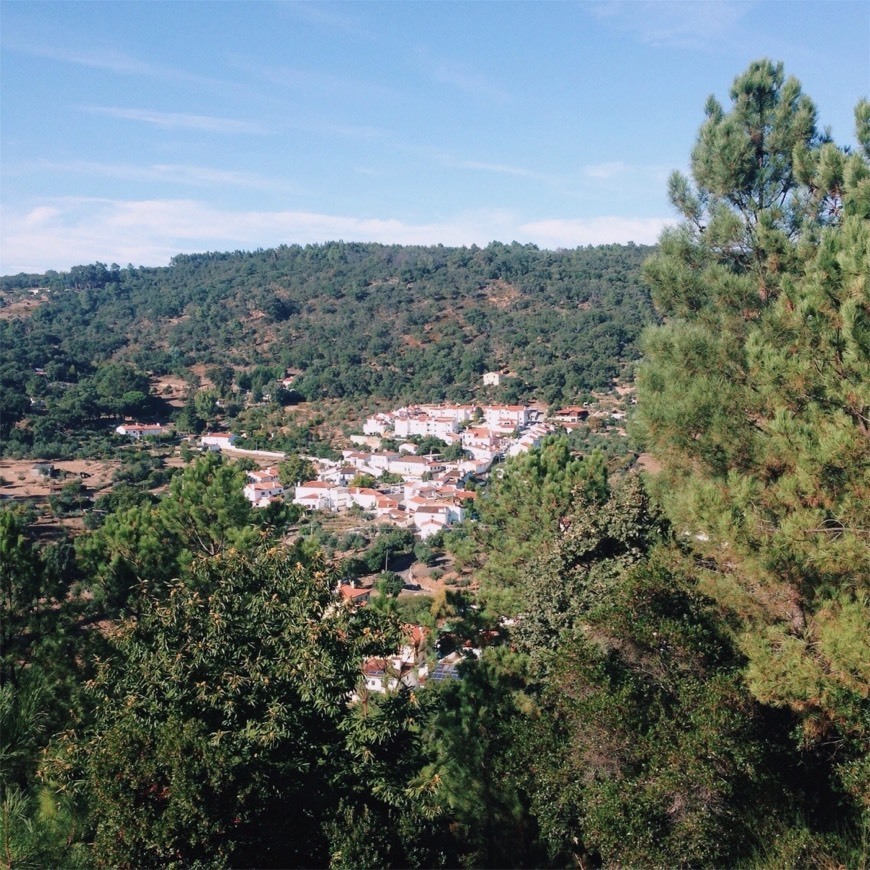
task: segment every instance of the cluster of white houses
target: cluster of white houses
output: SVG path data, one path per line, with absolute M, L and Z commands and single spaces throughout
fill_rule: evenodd
M 465 518 L 468 501 L 475 497 L 475 493 L 462 488 L 460 472 L 446 471 L 432 480 L 412 479 L 381 490 L 363 486 L 353 486 L 345 479 L 338 481 L 322 479 L 300 482 L 292 488 L 292 501 L 308 510 L 343 512 L 355 507 L 372 514 L 383 522 L 399 527 L 412 529 L 424 539 Z M 289 494 L 282 485 L 276 466 L 248 473 L 249 482 L 244 488 L 244 496 L 256 507 L 267 507 L 273 500 L 286 498 Z M 353 477 L 361 473 L 351 465 L 337 468 L 327 468 L 322 472 L 321 477 L 333 477 L 337 471 L 341 478 Z M 333 466 L 338 463 L 322 463 Z
M 486 473 L 494 460 L 523 453 L 538 445 L 544 436 L 558 427 L 570 428 L 586 419 L 588 412 L 584 407 L 563 408 L 547 419 L 542 408 L 528 405 L 413 405 L 368 417 L 363 428 L 366 437 L 357 440 L 378 443 L 373 436 L 399 441 L 416 437 L 436 437 L 447 445 L 461 445 L 466 458 L 447 462 L 437 455 L 417 456 L 414 443 L 402 442 L 396 452 L 345 449 L 339 462 L 317 459 L 318 478 L 298 483 L 292 488 L 292 502 L 310 510 L 342 512 L 356 507 L 370 513 L 382 521 L 414 530 L 423 540 L 465 518 L 468 503 L 476 495 L 462 486 L 470 475 Z M 267 507 L 273 500 L 290 498 L 274 467 L 249 472 L 244 495 L 255 507 Z M 159 436 L 165 430 L 158 424 L 124 423 L 115 432 L 133 439 Z M 232 449 L 237 437 L 232 433 L 203 433 L 198 442 L 203 449 L 219 451 Z M 376 488 L 351 485 L 361 475 L 378 479 L 387 475 L 392 482 Z
M 377 435 L 399 440 L 415 436 L 438 438 L 448 445 L 459 444 L 474 459 L 488 465 L 497 457 L 511 456 L 527 451 L 540 442 L 543 436 L 555 428 L 551 423 L 545 421 L 544 411 L 540 408 L 526 405 L 417 405 L 377 414 L 367 419 L 363 430 L 366 435 Z M 554 419 L 560 423 L 559 412 Z

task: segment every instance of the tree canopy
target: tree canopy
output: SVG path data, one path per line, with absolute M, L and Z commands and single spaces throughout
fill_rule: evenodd
M 870 650 L 866 628 L 870 621 L 870 509 L 870 177 L 867 103 L 857 110 L 859 152 L 838 149 L 815 129 L 815 109 L 794 79 L 785 79 L 781 66 L 760 60 L 735 80 L 729 112 L 711 101 L 692 156 L 694 187 L 681 177 L 671 178 L 671 198 L 685 220 L 667 233 L 646 271 L 665 324 L 647 331 L 646 358 L 639 375 L 638 430 L 665 467 L 656 489 L 671 521 L 699 559 L 699 584 L 735 619 L 741 648 L 748 659 L 745 675 L 756 699 L 801 713 L 806 741 L 845 740 L 840 752 L 845 779 L 862 802 L 870 796 L 863 747 L 870 736 Z

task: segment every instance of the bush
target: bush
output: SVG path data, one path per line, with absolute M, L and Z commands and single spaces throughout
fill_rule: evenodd
M 380 574 L 377 582 L 377 586 L 381 593 L 393 597 L 397 597 L 404 587 L 404 580 L 400 575 L 392 571 L 385 571 Z

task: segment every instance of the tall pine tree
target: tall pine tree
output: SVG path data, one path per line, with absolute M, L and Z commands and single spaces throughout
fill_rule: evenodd
M 754 63 L 733 84 L 729 112 L 711 97 L 692 157 L 693 183 L 676 173 L 670 180 L 670 195 L 684 222 L 663 234 L 659 253 L 647 264 L 647 276 L 665 323 L 646 335 L 646 361 L 639 378 L 639 431 L 664 465 L 657 491 L 670 519 L 696 552 L 702 588 L 729 613 L 747 661 L 746 678 L 757 699 L 798 712 L 807 745 L 836 747 L 844 784 L 866 808 L 870 799 L 865 743 L 870 735 L 870 663 L 868 579 L 870 575 L 870 141 L 868 104 L 857 109 L 859 152 L 838 149 L 815 127 L 815 109 L 794 78 L 785 79 L 782 67 L 765 60 Z

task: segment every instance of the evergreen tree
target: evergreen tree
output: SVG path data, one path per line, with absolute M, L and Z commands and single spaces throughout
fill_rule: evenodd
M 838 150 L 815 130 L 815 110 L 794 79 L 785 80 L 781 66 L 760 60 L 735 80 L 728 113 L 711 99 L 691 160 L 695 186 L 677 175 L 671 179 L 670 197 L 685 219 L 678 228 L 666 232 L 646 272 L 666 324 L 647 333 L 645 363 L 639 376 L 639 431 L 665 467 L 656 487 L 668 516 L 697 556 L 700 585 L 729 614 L 748 662 L 745 674 L 756 698 L 801 714 L 807 743 L 834 745 L 844 784 L 865 808 L 870 806 L 866 743 L 870 736 L 870 634 L 870 530 L 870 207 L 866 103 L 858 107 L 860 154 Z
M 607 473 L 602 454 L 596 452 L 583 458 L 572 451 L 567 438 L 554 435 L 545 439 L 539 447 L 508 461 L 502 469 L 495 469 L 490 487 L 476 503 L 480 520 L 473 528 L 479 551 L 486 557 L 480 573 L 483 596 L 492 612 L 513 615 L 524 609 L 524 593 L 521 587 L 523 572 L 556 538 L 560 521 L 568 512 L 574 497 L 585 498 L 589 504 L 599 504 L 608 496 Z

